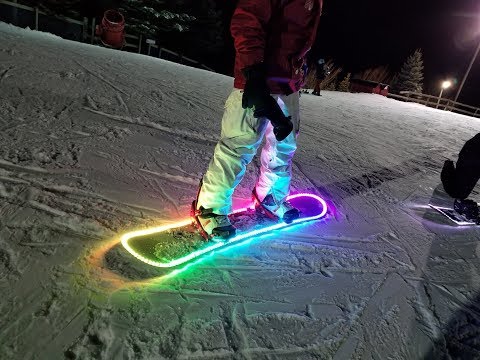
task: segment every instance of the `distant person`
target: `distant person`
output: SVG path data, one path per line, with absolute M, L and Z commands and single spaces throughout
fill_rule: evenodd
M 306 79 L 308 75 L 309 69 L 308 64 L 306 59 L 305 58 L 302 68 L 302 70 L 303 82 L 305 86 Z M 309 91 L 304 88 L 303 87 L 300 91 L 300 93 L 309 93 L 307 92 Z
M 323 58 L 319 58 L 315 64 L 316 70 L 316 75 L 314 91 L 311 93 L 314 95 L 321 96 L 320 92 L 321 90 L 321 85 L 322 83 L 330 73 L 330 70 L 328 66 Z
M 471 139 L 466 142 L 461 150 L 457 161 L 456 166 L 452 160 L 445 161 L 441 174 L 441 179 L 444 189 L 451 197 L 455 198 L 454 207 L 456 211 L 470 219 L 479 220 L 479 210 L 476 202 L 472 200 L 467 199 L 470 195 L 480 178 L 480 132 Z
M 231 22 L 231 30 L 236 51 L 234 89 L 226 101 L 225 110 L 222 121 L 221 138 L 216 146 L 213 157 L 203 178 L 196 201 L 191 206 L 197 224 L 204 237 L 222 239 L 234 236 L 236 231 L 227 216 L 231 212 L 233 192 L 244 176 L 247 166 L 253 158 L 265 137 L 266 141 L 261 153 L 261 165 L 259 177 L 252 193 L 258 207 L 271 216 L 290 223 L 299 216 L 299 211 L 286 200 L 290 190 L 292 159 L 297 147 L 296 139 L 299 128 L 299 91 L 303 85 L 302 67 L 307 53 L 313 44 L 321 13 L 322 0 L 296 0 L 282 1 L 260 0 L 239 0 Z

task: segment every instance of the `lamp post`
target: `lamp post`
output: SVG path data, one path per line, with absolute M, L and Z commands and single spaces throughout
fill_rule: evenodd
M 439 104 L 443 94 L 443 91 L 448 88 L 452 85 L 452 82 L 448 80 L 444 81 L 443 81 L 441 86 L 441 90 L 439 95 L 437 104 L 436 108 L 438 109 Z
M 467 78 L 472 67 L 480 51 L 480 41 L 479 43 L 473 57 L 472 58 L 468 68 L 463 78 L 455 97 L 454 101 L 457 102 L 459 96 Z

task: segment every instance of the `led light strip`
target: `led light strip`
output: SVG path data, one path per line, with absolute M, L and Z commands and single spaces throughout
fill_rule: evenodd
M 305 222 L 319 219 L 325 216 L 328 210 L 326 202 L 320 197 L 313 194 L 303 193 L 289 196 L 286 200 L 292 200 L 301 197 L 309 197 L 314 199 L 322 205 L 322 210 L 320 214 L 309 217 L 297 219 L 289 224 L 283 222 L 261 229 L 240 234 L 232 238 L 225 242 L 220 242 L 214 243 L 210 246 L 193 252 L 185 256 L 166 263 L 159 262 L 148 259 L 139 254 L 127 244 L 129 240 L 136 237 L 145 236 L 188 225 L 192 223 L 191 219 L 184 220 L 173 224 L 156 227 L 132 232 L 125 234 L 121 237 L 122 244 L 127 251 L 139 260 L 155 267 L 166 268 L 174 267 L 217 249 L 239 241 L 269 232 Z M 248 211 L 251 207 L 236 209 L 232 214 Z

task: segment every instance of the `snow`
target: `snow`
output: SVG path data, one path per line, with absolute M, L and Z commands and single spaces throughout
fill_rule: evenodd
M 323 97 L 302 95 L 302 130 L 294 163 L 294 190 L 319 193 L 335 203 L 335 214 L 326 221 L 283 232 L 211 256 L 173 277 L 159 277 L 159 270 L 136 261 L 118 246 L 119 235 L 128 231 L 185 218 L 199 180 L 205 170 L 218 137 L 224 102 L 233 84 L 231 78 L 153 58 L 66 41 L 53 36 L 0 24 L 0 358 L 13 359 L 466 359 L 480 358 L 480 263 L 479 230 L 475 228 L 456 229 L 428 209 L 428 201 L 447 201 L 438 177 L 445 158 L 454 158 L 465 141 L 480 130 L 480 120 L 373 95 L 323 92 Z M 259 164 L 254 160 L 236 194 L 236 199 L 248 198 Z

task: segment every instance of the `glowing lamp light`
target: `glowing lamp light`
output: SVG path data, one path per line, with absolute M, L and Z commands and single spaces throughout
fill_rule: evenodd
M 436 106 L 437 110 L 440 104 L 440 100 L 441 101 L 444 90 L 445 90 L 452 86 L 452 81 L 448 80 L 446 80 L 442 82 L 441 89 Z
M 445 89 L 446 89 L 452 86 L 452 82 L 449 80 L 445 80 L 447 81 L 443 81 L 442 84 L 442 88 Z
M 260 229 L 242 233 L 224 242 L 219 242 L 213 243 L 207 247 L 195 251 L 177 259 L 166 262 L 155 261 L 147 258 L 136 252 L 129 244 L 129 240 L 133 238 L 150 235 L 191 224 L 192 220 L 188 219 L 172 224 L 146 229 L 132 232 L 125 234 L 121 237 L 121 242 L 125 249 L 132 255 L 139 260 L 153 266 L 161 268 L 168 268 L 175 267 L 184 263 L 192 260 L 200 256 L 211 252 L 217 249 L 243 240 L 250 239 L 256 236 L 260 236 L 272 231 L 282 229 L 293 225 L 315 220 L 322 218 L 327 214 L 328 209 L 327 204 L 323 198 L 313 194 L 302 193 L 293 195 L 286 199 L 291 200 L 301 197 L 306 197 L 314 199 L 321 204 L 322 210 L 317 214 L 309 217 L 301 218 L 295 220 L 289 224 L 282 222 Z M 237 213 L 244 212 L 252 208 L 248 207 L 235 210 L 233 213 Z

